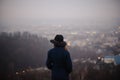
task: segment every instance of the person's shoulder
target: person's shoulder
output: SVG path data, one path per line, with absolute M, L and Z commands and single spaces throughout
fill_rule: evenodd
M 65 54 L 68 55 L 69 55 L 69 51 L 68 50 L 64 50 Z
M 53 49 L 48 50 L 48 54 L 49 53 L 55 50 L 55 48 L 51 48 Z

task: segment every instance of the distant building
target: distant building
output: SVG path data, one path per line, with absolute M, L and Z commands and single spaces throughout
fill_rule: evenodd
M 115 62 L 114 57 L 115 56 L 105 56 L 103 61 L 105 62 L 103 63 L 114 63 Z
M 114 56 L 115 64 L 115 65 L 119 65 L 120 63 L 120 55 L 116 55 Z
M 116 55 L 114 56 L 105 56 L 104 59 L 104 63 L 114 63 L 114 65 L 119 65 L 120 63 L 120 55 Z

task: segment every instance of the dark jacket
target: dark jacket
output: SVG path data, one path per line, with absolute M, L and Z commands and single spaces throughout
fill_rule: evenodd
M 62 47 L 56 47 L 48 51 L 48 55 L 46 64 L 48 68 L 48 69 L 52 70 L 52 80 L 69 80 L 69 74 L 72 70 L 72 64 L 69 52 Z

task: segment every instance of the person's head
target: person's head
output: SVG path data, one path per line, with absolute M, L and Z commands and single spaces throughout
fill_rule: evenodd
M 63 35 L 59 34 L 57 34 L 53 40 L 50 40 L 50 42 L 54 44 L 55 47 L 65 47 L 67 45 L 65 41 L 64 42 L 64 38 Z

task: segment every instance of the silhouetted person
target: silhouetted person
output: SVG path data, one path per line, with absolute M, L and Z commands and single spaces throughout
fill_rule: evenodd
M 72 64 L 69 52 L 67 50 L 65 47 L 66 46 L 66 42 L 64 41 L 64 37 L 61 35 L 56 35 L 54 39 L 55 40 L 50 40 L 50 42 L 54 44 L 54 48 L 49 50 L 48 53 L 46 64 L 49 70 L 50 69 L 52 72 L 52 80 L 69 80 L 69 74 L 71 73 L 72 69 Z

